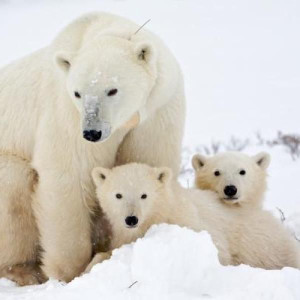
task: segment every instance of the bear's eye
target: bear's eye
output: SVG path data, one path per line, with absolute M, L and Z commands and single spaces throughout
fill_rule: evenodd
M 112 89 L 108 91 L 107 94 L 109 96 L 113 96 L 117 94 L 118 90 L 116 89 Z
M 121 199 L 123 197 L 122 194 L 118 193 L 117 192 L 116 197 L 117 199 Z
M 142 194 L 141 197 L 141 199 L 146 199 L 147 198 L 147 194 Z
M 218 170 L 214 172 L 215 177 L 216 176 L 220 176 L 221 172 L 220 174 L 220 170 L 219 172 Z
M 244 170 L 242 170 L 238 173 L 241 175 L 245 175 L 246 173 L 246 171 Z
M 81 98 L 81 96 L 79 92 L 75 91 L 74 94 L 75 97 L 77 98 Z

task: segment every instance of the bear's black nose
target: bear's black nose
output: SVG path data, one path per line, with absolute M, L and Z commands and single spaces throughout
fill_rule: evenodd
M 127 218 L 126 216 L 125 222 L 127 226 L 132 227 L 136 226 L 138 223 L 138 218 L 135 216 L 128 216 Z
M 224 193 L 226 196 L 231 197 L 235 196 L 237 192 L 237 188 L 233 185 L 229 185 L 224 188 Z
M 100 140 L 102 135 L 102 131 L 90 130 L 84 130 L 83 133 L 83 137 L 87 140 L 93 142 L 95 142 Z

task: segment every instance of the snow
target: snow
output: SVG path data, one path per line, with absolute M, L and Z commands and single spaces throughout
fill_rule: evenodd
M 45 300 L 49 299 L 63 300 L 70 299 L 74 300 L 89 299 L 220 299 L 241 300 L 266 299 L 279 300 L 300 299 L 300 291 L 298 286 L 300 281 L 300 271 L 290 268 L 285 268 L 280 271 L 268 271 L 249 267 L 244 265 L 237 267 L 230 266 L 226 267 L 220 265 L 217 255 L 217 251 L 208 233 L 206 232 L 197 233 L 191 230 L 174 225 L 153 225 L 143 239 L 115 250 L 111 259 L 95 266 L 90 273 L 77 278 L 68 285 L 64 285 L 52 280 L 42 286 L 18 288 L 18 293 L 13 292 L 17 289 L 4 279 L 0 280 L 0 298 L 30 300 L 41 299 Z
M 273 159 L 269 171 L 269 187 L 265 204 L 277 217 L 281 216 L 277 208 L 283 211 L 286 219 L 284 223 L 295 237 L 300 238 L 300 186 L 299 181 L 300 159 L 293 159 L 283 146 L 270 147 L 265 143 L 259 143 L 255 135 L 259 131 L 265 139 L 273 139 L 278 131 L 299 134 L 300 88 L 300 43 L 299 39 L 300 17 L 300 2 L 296 0 L 211 0 L 153 0 L 149 1 L 131 0 L 51 0 L 0 0 L 0 27 L 1 45 L 0 66 L 48 44 L 62 27 L 81 14 L 95 10 L 101 10 L 123 15 L 140 24 L 151 18 L 146 27 L 155 32 L 168 44 L 180 62 L 185 77 L 187 101 L 187 120 L 184 143 L 188 150 L 184 157 L 187 162 L 199 146 L 221 141 L 227 144 L 231 136 L 251 141 L 244 151 L 251 154 L 261 151 L 269 151 Z M 94 267 L 91 273 L 76 279 L 67 285 L 51 280 L 44 285 L 19 288 L 8 280 L 0 279 L 0 299 L 141 299 L 300 299 L 300 271 L 289 268 L 278 271 L 269 271 L 242 266 L 236 267 L 222 267 L 217 261 L 215 249 L 207 233 L 197 233 L 174 226 L 154 226 L 143 239 L 114 251 L 112 259 Z M 192 185 L 192 172 L 185 172 L 180 179 L 185 185 Z

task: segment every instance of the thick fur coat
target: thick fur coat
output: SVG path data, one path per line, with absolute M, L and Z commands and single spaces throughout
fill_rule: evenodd
M 138 25 L 121 17 L 104 13 L 92 13 L 79 18 L 65 28 L 50 45 L 8 65 L 0 70 L 0 159 L 2 163 L 1 174 L 9 174 L 13 183 L 7 185 L 5 176 L 0 176 L 0 186 L 6 186 L 0 191 L 1 217 L 6 223 L 0 222 L 0 233 L 9 222 L 15 230 L 1 244 L 11 256 L 0 255 L 0 267 L 37 258 L 36 246 L 37 230 L 33 223 L 31 207 L 33 183 L 28 166 L 36 170 L 38 177 L 33 202 L 33 207 L 41 242 L 43 270 L 48 277 L 69 281 L 83 271 L 92 254 L 90 215 L 96 206 L 94 186 L 91 179 L 91 170 L 96 166 L 108 167 L 133 161 L 146 163 L 155 166 L 169 166 L 175 173 L 179 172 L 181 143 L 184 129 L 185 109 L 184 92 L 182 75 L 176 60 L 160 39 L 145 29 L 138 30 Z M 14 212 L 17 198 L 25 209 L 17 217 Z M 26 240 L 17 238 L 23 233 L 22 223 L 27 224 Z M 20 160 L 9 164 L 12 156 Z M 17 248 L 25 250 L 18 254 Z M 18 176 L 23 172 L 25 176 Z
M 269 269 L 279 269 L 287 266 L 300 268 L 300 251 L 299 246 L 278 220 L 269 213 L 261 210 L 252 210 L 252 213 L 242 213 L 224 205 L 219 200 L 216 192 L 193 189 L 185 189 L 172 179 L 172 171 L 167 168 L 154 168 L 141 164 L 129 164 L 112 169 L 96 168 L 93 172 L 93 178 L 97 188 L 97 193 L 100 204 L 112 227 L 111 250 L 124 244 L 129 243 L 144 235 L 151 225 L 162 223 L 176 224 L 190 228 L 196 231 L 206 230 L 210 233 L 219 253 L 220 262 L 225 265 L 232 265 L 247 264 L 251 266 Z M 87 270 L 90 270 L 93 265 L 109 257 L 107 253 L 99 253 L 92 261 Z

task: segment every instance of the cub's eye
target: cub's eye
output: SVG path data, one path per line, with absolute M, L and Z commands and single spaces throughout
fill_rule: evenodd
M 220 170 L 219 172 L 218 170 L 214 172 L 215 177 L 216 176 L 220 176 L 221 172 L 220 174 Z
M 246 173 L 246 171 L 244 170 L 242 170 L 238 173 L 241 175 L 245 175 Z
M 118 193 L 117 192 L 116 197 L 117 199 L 121 199 L 123 197 L 122 194 Z
M 141 199 L 146 199 L 147 198 L 147 194 L 142 194 L 141 197 Z
M 79 92 L 75 91 L 74 94 L 75 97 L 77 98 L 81 98 L 81 96 Z
M 113 96 L 117 94 L 118 90 L 116 89 L 112 89 L 108 91 L 107 94 L 109 96 Z

